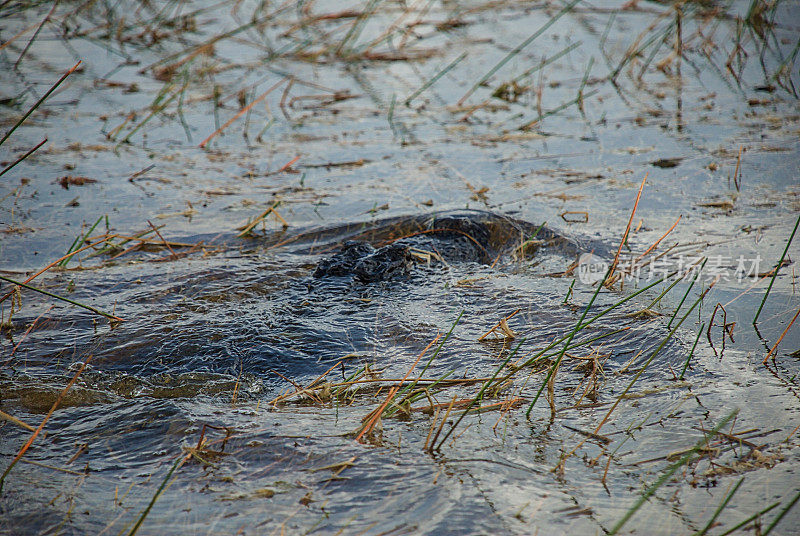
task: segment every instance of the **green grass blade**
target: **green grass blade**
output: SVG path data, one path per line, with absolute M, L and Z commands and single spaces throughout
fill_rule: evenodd
M 800 492 L 798 492 L 781 512 L 780 512 L 763 533 L 762 536 L 767 536 L 777 525 L 782 519 L 789 511 L 800 499 Z
M 517 76 L 513 80 L 513 82 L 518 83 L 523 79 L 538 71 L 562 57 L 581 45 L 583 44 L 581 40 L 570 45 L 552 56 L 547 58 L 540 63 Z
M 780 502 L 776 502 L 769 506 L 750 516 L 730 529 L 719 535 L 720 536 L 726 536 L 736 531 L 742 527 L 745 526 L 757 518 L 770 511 L 775 508 L 781 504 Z
M 713 286 L 712 285 L 702 293 L 687 312 L 669 333 L 654 351 L 644 364 L 635 375 L 629 384 L 619 396 L 596 429 L 594 433 L 597 433 L 619 404 L 622 399 L 626 395 L 655 358 L 665 346 L 686 319 L 691 313 L 702 301 Z
M 464 313 L 463 309 L 459 314 L 447 333 L 435 351 L 431 356 L 416 379 L 407 387 L 402 389 L 398 392 L 398 396 L 409 391 L 409 394 L 417 384 L 439 353 L 444 345 L 450 337 L 457 324 L 458 324 Z
M 725 508 L 746 478 L 742 477 L 735 485 L 733 488 L 726 496 L 717 508 L 710 519 L 702 529 L 695 532 L 693 536 L 703 536 L 710 530 L 718 516 Z
M 574 105 L 583 102 L 583 100 L 588 98 L 598 93 L 600 90 L 593 90 L 584 95 L 582 94 L 550 110 L 546 111 L 539 115 L 534 119 L 527 122 L 517 128 L 517 130 L 528 130 L 534 125 L 546 118 Z
M 357 40 L 367 19 L 374 14 L 378 3 L 383 0 L 370 0 L 359 17 L 356 19 L 343 39 L 339 44 L 335 50 L 335 54 L 340 55 L 347 55 L 342 53 L 347 52 L 347 46 L 349 42 Z
M 677 279 L 673 282 L 656 297 L 645 309 L 651 309 L 658 304 L 665 295 L 681 281 L 681 278 L 675 278 Z
M 79 249 L 82 245 L 86 243 L 88 238 L 92 233 L 97 226 L 102 220 L 104 216 L 100 216 L 97 220 L 91 227 L 88 232 L 78 235 L 69 249 L 66 254 L 67 255 L 73 252 L 73 250 Z M 73 257 L 71 256 L 66 258 L 57 265 L 61 267 L 66 267 L 68 263 Z
M 48 141 L 47 137 L 38 144 L 23 155 L 12 163 L 10 164 L 1 171 L 0 172 L 0 176 L 4 175 L 5 173 L 9 171 L 32 154 Z
M 19 126 L 38 108 L 67 77 L 75 71 L 82 62 L 79 61 L 71 68 L 36 102 L 14 125 L 0 140 L 0 146 L 4 143 Z
M 134 536 L 142 524 L 157 500 L 163 492 L 170 480 L 174 472 L 185 462 L 186 458 L 184 457 L 180 457 L 171 468 L 162 482 L 154 495 L 138 519 L 136 523 L 128 534 L 128 536 Z
M 704 267 L 708 260 L 708 258 L 704 258 L 696 274 L 680 302 L 673 313 L 672 317 L 667 325 L 667 329 L 669 329 L 677 314 L 680 310 L 685 301 L 694 285 L 698 279 Z
M 799 215 L 789 239 L 773 274 L 768 287 L 763 297 L 760 305 L 753 320 L 753 325 L 755 325 L 776 278 L 779 271 L 783 264 L 783 262 L 800 223 L 800 217 Z
M 559 365 L 566 351 L 577 332 L 582 328 L 582 324 L 599 293 L 613 270 L 610 266 L 602 280 L 598 285 L 589 302 L 586 306 L 578 322 L 572 331 L 554 363 L 550 367 L 548 373 L 533 400 L 526 411 L 526 418 L 530 420 L 530 415 L 534 406 L 538 400 L 545 387 Z
M 708 443 L 712 437 L 730 421 L 738 412 L 738 410 L 734 410 L 725 417 L 710 431 L 688 452 L 679 460 L 667 468 L 662 475 L 649 487 L 645 490 L 641 496 L 615 525 L 609 533 L 609 536 L 617 534 L 636 512 L 658 489 L 670 479 L 675 472 L 683 466 L 689 463 L 696 452 Z
M 432 450 L 437 450 L 441 447 L 463 419 L 472 407 L 482 399 L 483 395 L 487 389 L 493 382 L 499 373 L 516 354 L 525 341 L 524 337 L 517 346 L 502 363 L 498 366 L 493 375 L 493 376 L 486 381 L 477 395 L 472 400 L 464 410 L 439 443 L 438 447 L 433 447 Z
M 427 81 L 418 89 L 407 98 L 405 99 L 404 104 L 408 107 L 411 102 L 438 81 L 444 75 L 451 70 L 467 56 L 467 52 L 464 52 L 453 61 L 437 73 Z
M 703 323 L 698 333 L 689 355 L 687 358 L 679 378 L 679 379 L 683 381 L 685 373 L 688 368 L 689 364 L 699 340 L 700 337 L 705 327 L 705 323 Z
M 509 61 L 524 49 L 564 15 L 582 0 L 573 0 L 551 18 L 546 23 L 513 49 L 472 86 L 464 96 L 460 99 L 459 104 L 462 104 L 476 90 L 490 78 Z

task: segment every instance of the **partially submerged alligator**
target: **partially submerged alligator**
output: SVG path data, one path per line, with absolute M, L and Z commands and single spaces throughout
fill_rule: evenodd
M 357 232 L 348 232 L 349 228 L 338 228 L 338 238 L 345 237 L 338 252 L 320 261 L 313 274 L 314 278 L 333 277 L 351 277 L 362 282 L 381 281 L 408 274 L 416 263 L 477 263 L 487 265 L 494 265 L 502 255 L 509 254 L 518 258 L 541 249 L 556 252 L 565 257 L 575 257 L 585 250 L 575 240 L 569 239 L 542 225 L 537 226 L 520 220 L 486 211 L 462 210 L 427 215 L 393 218 L 359 226 Z M 319 251 L 319 243 L 311 249 Z M 307 234 L 317 239 L 321 235 Z

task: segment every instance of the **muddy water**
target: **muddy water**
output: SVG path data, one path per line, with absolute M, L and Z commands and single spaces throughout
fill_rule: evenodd
M 738 480 L 745 478 L 712 530 L 721 532 L 778 501 L 762 522 L 765 528 L 797 492 L 797 326 L 788 329 L 769 368 L 760 364 L 798 309 L 794 265 L 782 268 L 754 330 L 751 323 L 769 280 L 736 275 L 741 256 L 746 271 L 767 272 L 780 257 L 798 214 L 798 111 L 795 93 L 798 7 L 788 1 L 748 15 L 749 3 L 671 6 L 643 2 L 622 11 L 617 3 L 582 4 L 559 18 L 560 5 L 541 3 L 438 3 L 343 5 L 339 2 L 164 4 L 59 4 L 32 39 L 52 6 L 22 3 L 2 7 L 1 122 L 6 131 L 78 58 L 84 63 L 0 148 L 3 162 L 12 162 L 46 137 L 49 142 L 2 177 L 0 184 L 0 271 L 17 281 L 63 255 L 102 215 L 95 232 L 131 236 L 157 226 L 167 240 L 202 246 L 165 249 L 157 238 L 141 250 L 81 257 L 31 283 L 126 319 L 115 325 L 88 311 L 29 291 L 3 303 L 1 410 L 36 427 L 82 362 L 90 361 L 2 489 L 0 532 L 9 533 L 129 533 L 163 483 L 168 482 L 137 530 L 142 534 L 231 533 L 593 533 L 610 529 L 665 468 L 733 409 L 740 413 L 725 429 L 748 443 L 716 442 L 717 456 L 683 468 L 624 527 L 639 533 L 684 533 L 701 529 Z M 573 329 L 595 289 L 572 273 L 558 278 L 584 252 L 610 260 L 625 229 L 640 180 L 649 176 L 622 259 L 636 258 L 682 218 L 637 275 L 598 296 L 589 314 L 598 313 L 653 281 L 655 274 L 708 257 L 705 270 L 681 305 L 689 282 L 653 287 L 579 332 L 555 379 L 555 417 L 543 394 L 527 419 L 524 412 L 544 381 L 542 366 L 525 367 L 483 403 L 523 398 L 515 410 L 468 415 L 437 452 L 424 451 L 434 419 L 420 409 L 404 419 L 386 418 L 371 442 L 357 443 L 351 433 L 386 397 L 365 383 L 330 401 L 295 397 L 276 407 L 268 402 L 336 366 L 327 379 L 401 379 L 436 334 L 453 331 L 425 372 L 425 378 L 488 378 L 514 349 L 523 360 Z M 313 277 L 316 267 L 354 238 L 379 248 L 398 239 L 417 241 L 409 269 L 373 282 L 343 275 Z M 448 257 L 446 247 L 465 248 L 464 236 L 422 233 L 431 219 L 467 208 L 492 213 L 482 245 L 491 256 Z M 31 432 L 4 420 L 0 440 L 5 470 Z M 475 396 L 478 385 L 449 386 L 414 404 L 417 408 Z M 672 314 L 681 304 L 680 318 L 716 277 L 717 283 L 671 338 Z M 667 340 L 595 437 L 588 438 L 649 358 Z M 283 222 L 271 214 L 244 239 L 236 229 L 275 204 Z M 518 309 L 508 323 L 516 338 L 480 335 Z M 790 534 L 800 515 L 791 509 L 774 531 Z M 556 23 L 516 54 L 513 50 L 552 18 Z M 508 56 L 509 60 L 462 102 L 471 87 Z M 170 474 L 203 436 L 209 443 Z M 602 366 L 593 377 L 585 364 L 588 355 Z M 674 56 L 678 19 L 684 54 Z M 536 242 L 523 253 L 516 247 L 535 234 Z M 226 127 L 241 107 L 257 103 Z M 197 145 L 224 125 L 203 149 Z

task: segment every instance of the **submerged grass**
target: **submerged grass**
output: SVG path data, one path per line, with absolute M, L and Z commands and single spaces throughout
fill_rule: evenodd
M 40 424 L 33 433 L 4 471 L 0 478 L 0 494 L 2 494 L 3 486 L 6 478 L 17 462 L 20 461 L 33 443 L 40 434 L 55 411 L 60 405 L 64 397 L 81 375 L 91 360 L 93 356 L 87 356 L 71 379 L 59 394 Z
M 528 121 L 517 127 L 517 130 L 526 131 L 531 129 L 538 124 L 544 119 L 570 107 L 577 104 L 581 109 L 585 100 L 599 92 L 599 90 L 593 90 L 586 93 L 580 93 L 574 98 L 563 103 L 552 109 L 539 113 L 535 119 Z
M 264 211 L 242 228 L 238 235 L 241 238 L 249 235 L 253 229 L 267 217 L 271 212 L 284 223 L 284 227 L 288 226 L 285 220 L 278 214 L 276 210 L 280 204 L 280 201 L 276 201 L 274 204 Z
M 800 310 L 799 308 L 793 317 L 776 342 L 773 346 L 769 351 L 762 362 L 764 365 L 775 353 L 776 349 L 797 319 L 800 314 Z
M 418 376 L 411 384 L 406 387 L 403 387 L 399 392 L 399 394 L 409 393 L 399 402 L 402 404 L 407 402 L 412 403 L 422 397 L 422 395 L 416 398 L 413 397 L 413 390 L 422 378 L 425 373 L 439 354 L 443 347 L 449 339 L 453 331 L 460 321 L 464 313 L 463 309 L 455 320 L 437 348 L 428 360 Z
M 182 466 L 191 456 L 191 454 L 186 454 L 188 455 L 179 457 L 167 473 L 151 499 L 136 521 L 132 528 L 128 533 L 128 536 L 134 536 L 139 530 L 158 499 L 162 494 L 170 483 L 174 472 Z
M 182 95 L 185 90 L 185 86 L 179 88 L 175 90 L 165 99 L 162 98 L 172 90 L 173 84 L 168 84 L 154 100 L 150 106 L 150 112 L 144 119 L 133 126 L 122 139 L 118 142 L 117 146 L 127 143 L 129 143 L 130 139 L 153 118 L 164 111 L 174 100 Z M 113 135 L 108 137 L 113 141 L 116 137 Z

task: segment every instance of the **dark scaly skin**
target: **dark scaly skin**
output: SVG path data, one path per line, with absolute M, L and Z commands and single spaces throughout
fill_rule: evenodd
M 321 260 L 313 274 L 314 278 L 337 277 L 352 277 L 356 280 L 366 283 L 407 276 L 418 258 L 411 252 L 430 252 L 447 263 L 460 262 L 490 264 L 500 255 L 509 251 L 534 235 L 539 246 L 555 247 L 567 254 L 578 254 L 583 250 L 574 242 L 542 226 L 537 226 L 505 216 L 483 211 L 453 211 L 439 214 L 388 219 L 368 225 L 362 224 L 360 231 L 344 242 L 338 252 Z M 347 235 L 347 227 L 340 233 Z
M 352 276 L 356 279 L 363 282 L 371 282 L 385 280 L 397 275 L 407 275 L 413 262 L 409 249 L 404 245 L 397 243 L 392 244 L 376 249 L 366 242 L 348 241 L 343 246 L 340 252 L 332 257 L 323 259 L 318 265 L 313 275 L 316 278 L 332 276 Z

